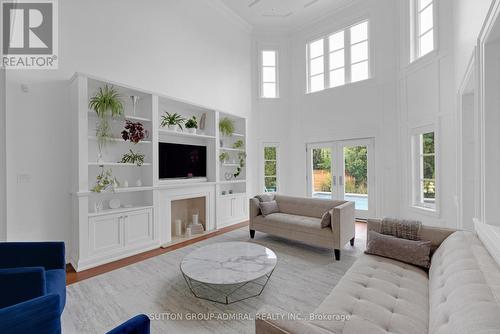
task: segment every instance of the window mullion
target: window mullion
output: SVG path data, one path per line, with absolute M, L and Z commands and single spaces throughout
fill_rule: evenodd
M 351 82 L 351 29 L 347 28 L 349 29 L 345 29 L 344 36 L 344 64 L 345 68 L 344 72 L 345 76 L 345 82 L 346 84 Z
M 329 64 L 330 60 L 329 45 L 329 38 L 325 37 L 323 40 L 324 44 L 324 48 L 323 52 L 324 58 L 323 64 L 324 62 L 324 88 L 328 88 L 330 87 L 329 82 L 330 82 L 329 78 L 330 78 Z

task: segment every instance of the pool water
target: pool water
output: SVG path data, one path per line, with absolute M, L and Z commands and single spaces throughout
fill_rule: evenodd
M 368 196 L 366 195 L 350 194 L 345 194 L 344 198 L 346 201 L 350 201 L 355 202 L 355 209 L 358 210 L 367 211 L 368 209 Z M 331 193 L 322 192 L 318 192 L 313 194 L 313 198 L 329 199 L 333 198 Z

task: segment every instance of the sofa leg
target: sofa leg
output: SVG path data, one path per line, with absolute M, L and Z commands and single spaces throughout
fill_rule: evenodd
M 255 230 L 251 230 L 250 228 L 250 237 L 253 239 L 255 235 Z
M 353 237 L 350 241 L 350 245 L 353 246 L 354 246 L 355 238 Z
M 340 261 L 340 249 L 334 249 L 335 259 L 338 261 Z

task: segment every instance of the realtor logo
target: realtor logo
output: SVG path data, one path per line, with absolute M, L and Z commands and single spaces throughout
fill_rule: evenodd
M 57 0 L 2 0 L 2 64 L 5 68 L 12 69 L 55 69 L 58 67 L 57 50 L 58 35 L 57 16 Z

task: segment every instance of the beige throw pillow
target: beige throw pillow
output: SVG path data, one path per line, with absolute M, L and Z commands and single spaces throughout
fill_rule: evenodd
M 330 211 L 326 211 L 322 216 L 321 221 L 321 227 L 323 228 L 327 228 L 327 227 L 331 226 L 331 218 L 332 216 L 331 211 L 333 210 L 328 210 Z
M 264 202 L 260 202 L 259 205 L 261 212 L 264 217 L 273 213 L 279 213 L 280 211 L 277 202 L 273 200 L 273 201 Z
M 366 254 L 372 254 L 394 259 L 403 262 L 425 268 L 430 268 L 430 259 L 431 241 L 418 241 L 403 239 L 378 233 L 374 231 L 368 231 Z

